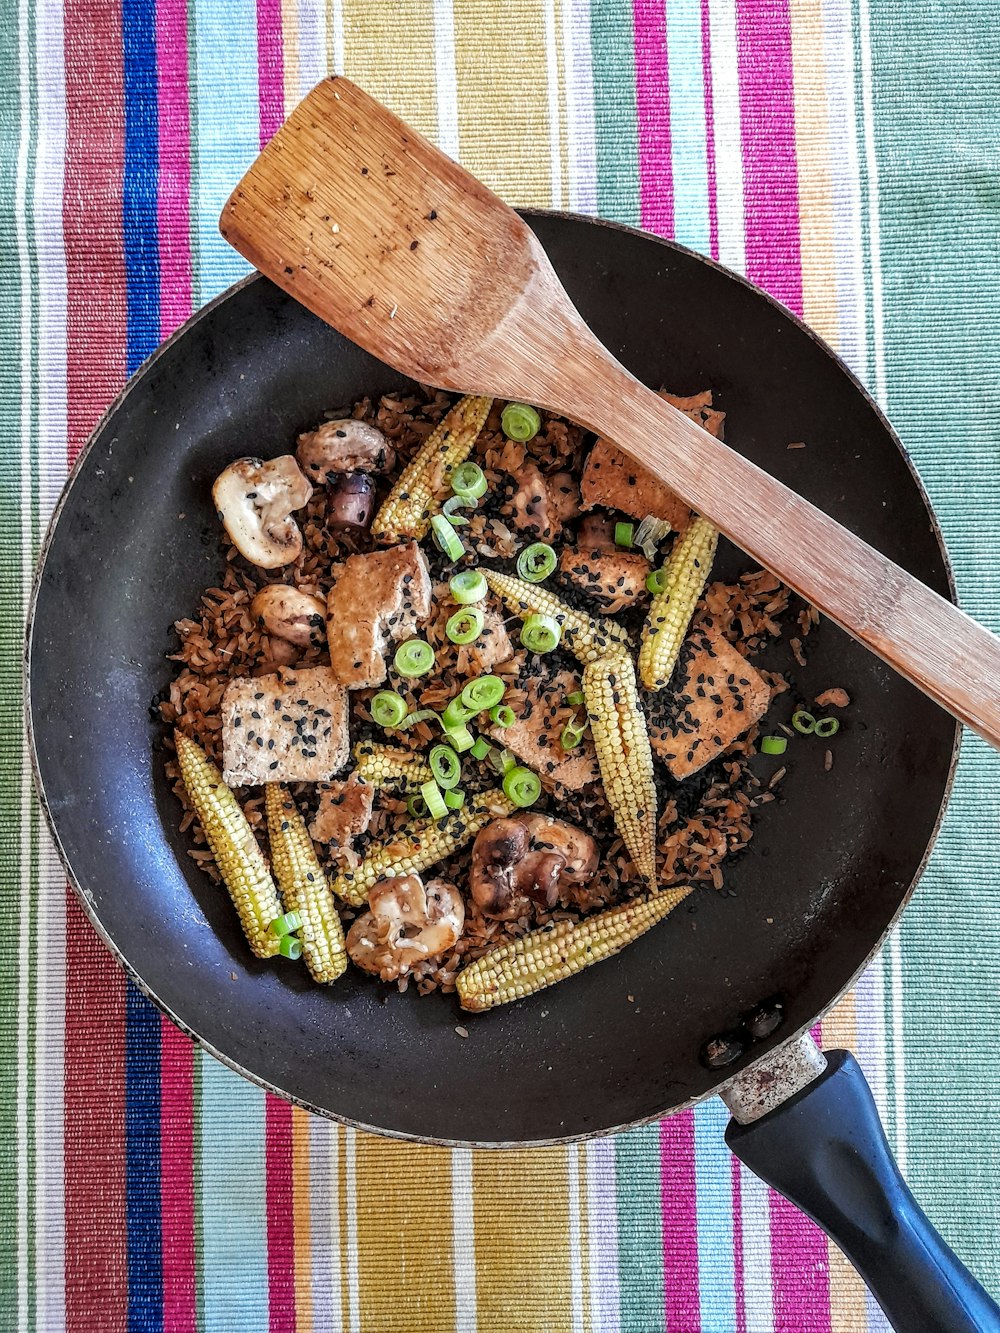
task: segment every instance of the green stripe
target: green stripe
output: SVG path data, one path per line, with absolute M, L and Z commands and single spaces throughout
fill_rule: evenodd
M 914 0 L 903 23 L 891 6 L 875 6 L 872 15 L 875 123 L 879 173 L 889 412 L 931 492 L 953 557 L 963 605 L 992 628 L 1000 628 L 997 537 L 1000 532 L 1000 453 L 995 422 L 1000 381 L 1000 308 L 996 288 L 1000 263 L 1000 106 L 996 93 L 1000 14 L 991 0 L 943 9 L 931 0 Z M 1000 1210 L 989 1196 L 1000 1179 L 1000 1142 L 994 1113 L 999 1089 L 994 1036 L 1000 1028 L 1000 884 L 995 841 L 1000 824 L 1000 757 L 975 738 L 966 738 L 954 799 L 933 859 L 903 924 L 909 1182 L 952 1244 L 993 1292 L 1000 1292 Z
M 657 1123 L 628 1132 L 615 1139 L 618 1223 L 618 1257 L 620 1324 L 622 1333 L 648 1333 L 663 1326 L 664 1308 L 660 1157 L 660 1132 Z
M 594 102 L 598 213 L 600 217 L 638 226 L 640 219 L 637 116 L 636 111 L 632 6 L 624 0 L 591 0 L 591 38 Z

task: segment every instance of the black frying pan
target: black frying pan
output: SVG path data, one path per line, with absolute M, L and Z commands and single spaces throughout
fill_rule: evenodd
M 942 711 L 835 627 L 824 622 L 796 679 L 806 700 L 828 686 L 844 686 L 854 700 L 827 773 L 820 744 L 791 747 L 782 799 L 761 810 L 752 850 L 728 871 L 726 897 L 707 889 L 621 956 L 539 997 L 466 1021 L 470 1039 L 457 1040 L 454 998 L 400 996 L 351 972 L 332 989 L 313 986 L 304 968 L 259 963 L 249 955 L 227 898 L 192 866 L 162 766 L 162 731 L 150 707 L 170 679 L 171 625 L 219 575 L 222 563 L 209 486 L 224 464 L 245 453 L 280 454 L 327 409 L 399 386 L 401 377 L 350 344 L 261 278 L 244 281 L 202 311 L 143 366 L 95 432 L 61 500 L 44 552 L 28 639 L 29 707 L 37 780 L 62 856 L 92 922 L 144 991 L 181 1027 L 242 1074 L 312 1110 L 378 1132 L 437 1143 L 542 1143 L 614 1131 L 686 1106 L 809 1026 L 852 983 L 913 891 L 936 830 L 956 759 L 956 725 Z M 760 292 L 696 255 L 638 233 L 567 215 L 529 215 L 568 292 L 599 337 L 643 382 L 685 393 L 711 386 L 727 418 L 727 440 L 945 596 L 952 593 L 947 561 L 927 499 L 895 436 L 855 378 L 810 332 Z M 737 1151 L 817 1217 L 853 1255 L 900 1328 L 992 1328 L 995 1308 L 922 1222 L 885 1224 L 889 1164 L 875 1165 L 877 1120 L 852 1144 L 842 1119 L 861 1075 L 837 1061 L 805 1091 L 741 1131 Z M 784 1023 L 722 1071 L 705 1067 L 705 1040 L 734 1030 L 758 1003 L 779 999 Z M 774 1177 L 798 1152 L 807 1184 Z M 723 575 L 746 567 L 746 558 L 730 547 L 719 556 Z M 809 1109 L 833 1098 L 827 1138 Z M 857 1209 L 875 1207 L 855 1235 Z M 907 1271 L 886 1281 L 890 1259 Z M 958 1313 L 979 1301 L 972 1323 Z

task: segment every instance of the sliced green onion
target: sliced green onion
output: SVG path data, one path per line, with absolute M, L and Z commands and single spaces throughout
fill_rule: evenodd
M 445 729 L 445 738 L 456 752 L 463 753 L 473 749 L 476 740 L 467 726 L 463 724 L 457 727 Z
M 430 817 L 436 821 L 441 819 L 447 812 L 447 807 L 443 793 L 434 780 L 428 780 L 420 787 L 420 793 L 426 804 Z
M 586 730 L 586 724 L 581 724 L 575 721 L 570 721 L 564 727 L 560 735 L 560 743 L 563 749 L 568 751 L 578 747 L 582 741 Z
M 431 772 L 438 786 L 442 789 L 446 789 L 456 786 L 461 779 L 461 763 L 454 749 L 448 745 L 440 744 L 433 747 L 429 754 L 428 760 Z
M 801 734 L 806 735 L 814 732 L 816 725 L 816 719 L 812 714 L 804 710 L 799 710 L 792 714 L 791 723 L 793 728 Z
M 406 803 L 406 808 L 411 817 L 420 818 L 426 818 L 428 815 L 428 808 L 423 796 L 418 793 L 409 797 Z
M 397 692 L 385 690 L 379 692 L 371 699 L 369 707 L 373 720 L 381 726 L 393 728 L 398 726 L 406 718 L 408 710 L 406 702 Z
M 640 548 L 651 563 L 656 558 L 659 544 L 672 530 L 670 523 L 650 515 L 643 518 L 635 534 L 635 545 Z
M 446 624 L 446 635 L 451 642 L 460 645 L 468 644 L 477 639 L 483 630 L 485 619 L 483 611 L 475 606 L 467 606 L 451 615 Z
M 760 747 L 760 752 L 769 755 L 780 755 L 785 753 L 787 746 L 787 738 L 783 736 L 771 735 L 766 735 L 761 738 Z
M 462 808 L 465 802 L 466 797 L 464 791 L 459 789 L 451 789 L 444 792 L 444 798 L 447 808 L 453 811 Z
M 487 583 L 483 574 L 478 570 L 464 570 L 452 576 L 449 582 L 449 589 L 455 602 L 461 605 L 476 603 L 485 599 L 488 591 Z
M 399 729 L 407 729 L 421 722 L 426 721 L 439 720 L 438 715 L 433 709 L 421 709 L 413 712 L 407 715 L 402 722 L 397 725 Z
M 430 644 L 423 640 L 415 638 L 400 644 L 394 656 L 394 665 L 397 672 L 403 677 L 417 677 L 427 674 L 435 665 L 435 656 Z
M 615 523 L 614 536 L 615 545 L 622 549 L 631 549 L 633 545 L 635 527 L 634 523 L 621 521 Z
M 501 424 L 504 433 L 508 438 L 520 442 L 525 442 L 537 435 L 541 427 L 541 416 L 535 408 L 527 404 L 516 402 L 509 402 L 502 411 Z
M 561 636 L 561 627 L 555 618 L 541 614 L 532 614 L 525 619 L 520 635 L 520 643 L 531 652 L 544 653 L 551 651 L 559 644 Z
M 441 716 L 442 724 L 446 732 L 463 725 L 473 718 L 479 710 L 468 706 L 464 701 L 461 695 L 452 699 L 445 708 Z
M 478 500 L 487 492 L 487 480 L 482 468 L 477 464 L 471 461 L 466 461 L 459 465 L 451 475 L 451 486 L 455 495 L 472 500 Z
M 513 725 L 516 720 L 516 716 L 512 708 L 507 705 L 499 704 L 489 710 L 489 716 L 491 721 L 496 725 L 505 729 Z
M 299 913 L 292 911 L 286 913 L 270 922 L 269 928 L 274 935 L 282 937 L 300 929 L 302 922 Z
M 577 706 L 584 703 L 584 696 L 582 691 L 573 691 L 566 696 L 565 701 L 569 706 Z
M 491 752 L 492 747 L 483 737 L 479 737 L 475 742 L 471 749 L 471 755 L 476 759 L 480 761 L 484 760 Z
M 464 555 L 465 548 L 462 542 L 455 532 L 451 522 L 442 514 L 436 514 L 431 517 L 431 526 L 435 544 L 450 560 L 457 561 Z
M 506 774 L 517 766 L 516 756 L 506 748 L 496 748 L 491 750 L 489 758 L 491 763 L 498 773 L 502 775 Z
M 460 700 L 473 714 L 488 710 L 501 701 L 506 689 L 504 681 L 496 675 L 485 675 L 467 682 L 461 691 Z
M 300 939 L 294 935 L 286 934 L 281 936 L 279 943 L 279 954 L 284 957 L 295 961 L 301 957 L 302 949 L 302 945 Z
M 469 497 L 454 495 L 446 500 L 442 507 L 442 511 L 453 527 L 468 525 L 469 519 L 461 515 L 458 511 L 462 509 L 477 509 L 476 501 Z
M 542 542 L 535 542 L 523 549 L 517 557 L 517 571 L 519 576 L 526 581 L 537 584 L 549 577 L 556 568 L 557 560 L 555 551 L 549 544 Z
M 652 572 L 646 576 L 646 588 L 652 595 L 656 596 L 665 591 L 667 584 L 666 570 L 663 567 Z
M 514 805 L 523 808 L 534 804 L 541 794 L 541 783 L 537 774 L 522 766 L 515 766 L 504 775 L 502 784 L 504 792 Z
M 815 722 L 814 733 L 817 737 L 828 738 L 832 736 L 838 732 L 840 727 L 840 721 L 835 717 L 830 716 L 819 719 Z

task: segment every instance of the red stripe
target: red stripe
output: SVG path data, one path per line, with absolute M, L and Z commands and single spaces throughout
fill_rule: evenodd
M 192 285 L 190 239 L 190 132 L 188 70 L 187 0 L 156 0 L 156 21 L 159 160 L 158 195 L 158 224 L 161 286 L 160 299 L 161 337 L 169 336 L 191 313 Z
M 66 1326 L 68 1333 L 118 1333 L 126 1328 L 127 1294 L 125 1191 L 125 975 L 92 929 L 72 891 L 67 891 L 65 1078 L 65 1248 Z
M 267 1193 L 267 1238 L 269 1285 L 270 1333 L 295 1333 L 296 1324 L 292 1155 L 292 1105 L 268 1094 L 265 1106 L 265 1138 Z
M 257 0 L 258 69 L 260 146 L 264 146 L 280 126 L 284 118 L 284 81 L 281 0 Z
M 672 237 L 674 226 L 669 94 L 666 35 L 666 9 L 662 0 L 633 0 L 633 12 L 635 55 L 636 103 L 638 125 L 641 226 L 663 237 Z
M 686 1111 L 662 1121 L 660 1129 L 662 1231 L 666 1327 L 690 1333 L 700 1333 L 699 1269 L 697 1235 L 697 1198 L 695 1168 L 695 1135 L 694 1112 Z
M 745 1295 L 744 1285 L 745 1281 L 743 1253 L 743 1243 L 741 1163 L 735 1155 L 731 1157 L 732 1180 L 733 1241 L 733 1267 L 734 1275 L 735 1333 L 747 1333 Z
M 170 1333 L 194 1333 L 196 1324 L 194 1170 L 194 1044 L 165 1017 L 161 1021 L 161 1160 L 163 1327 Z
M 126 325 L 126 295 L 122 233 L 123 124 L 124 114 L 121 7 L 112 0 L 66 0 L 64 19 L 66 69 L 77 73 L 67 79 L 67 148 L 63 206 L 67 272 L 67 352 L 69 460 L 71 464 L 98 419 L 121 386 L 125 375 Z

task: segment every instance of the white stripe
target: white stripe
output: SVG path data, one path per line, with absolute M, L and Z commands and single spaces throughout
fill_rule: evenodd
M 597 181 L 591 38 L 589 0 L 561 0 L 561 20 L 563 36 L 563 75 L 566 91 L 567 121 L 568 205 L 573 210 L 593 214 L 597 209 Z
M 326 1235 L 317 1229 L 312 1242 L 314 1258 L 314 1296 L 313 1319 L 315 1328 L 333 1333 L 343 1333 L 343 1290 L 341 1265 L 339 1156 L 343 1130 L 338 1126 L 312 1116 L 311 1149 L 312 1160 L 323 1163 L 322 1178 L 325 1182 L 325 1204 L 327 1211 Z M 322 1253 L 322 1264 L 315 1263 L 317 1249 Z M 321 1294 L 315 1291 L 321 1280 L 325 1287 Z
M 330 9 L 332 47 L 333 73 L 340 74 L 345 73 L 345 44 L 343 0 L 331 0 Z
M 457 161 L 460 150 L 453 0 L 434 0 L 433 11 L 437 125 L 436 141 L 439 148 Z
M 587 1165 L 588 1248 L 590 1317 L 591 1327 L 601 1333 L 618 1333 L 620 1326 L 620 1312 L 618 1258 L 617 1178 L 614 1138 L 589 1140 L 585 1145 Z
M 320 0 L 298 0 L 298 46 L 299 68 L 299 96 L 304 97 L 327 73 L 326 34 L 326 10 Z
M 870 24 L 868 0 L 859 0 L 859 38 L 860 50 L 863 134 L 865 154 L 865 166 L 868 191 L 868 242 L 871 277 L 874 371 L 874 394 L 881 406 L 886 407 L 886 383 L 883 304 L 883 286 L 881 266 L 879 186 L 877 156 L 875 151 Z
M 773 1319 L 769 1195 L 768 1187 L 740 1163 L 740 1184 L 744 1302 L 746 1333 L 773 1333 L 774 1323 Z
M 744 204 L 735 0 L 709 0 L 709 12 L 713 103 L 718 241 L 720 262 L 739 273 L 745 270 Z
M 347 1234 L 346 1239 L 349 1327 L 350 1333 L 361 1333 L 360 1314 L 358 1228 L 356 1162 L 356 1149 L 357 1131 L 348 1127 L 344 1132 L 346 1211 Z
M 894 1137 L 894 1151 L 900 1171 L 905 1175 L 907 1164 L 907 1146 L 905 1094 L 905 1063 L 903 1017 L 903 985 L 901 941 L 898 926 L 890 935 L 887 948 L 890 982 L 891 1054 L 893 1069 Z
M 455 1333 L 477 1333 L 477 1320 L 476 1266 L 473 1185 L 473 1158 L 471 1149 L 459 1148 L 451 1151 L 453 1250 L 453 1264 L 455 1303 Z
M 580 1165 L 578 1144 L 569 1144 L 566 1149 L 569 1258 L 569 1271 L 572 1329 L 574 1333 L 584 1333 L 583 1285 L 582 1274 L 582 1239 L 580 1223 Z
M 555 0 L 545 0 L 544 15 L 546 59 L 547 107 L 549 126 L 550 182 L 550 206 L 556 209 L 563 208 L 560 111 L 559 113 L 559 62 L 556 29 Z

